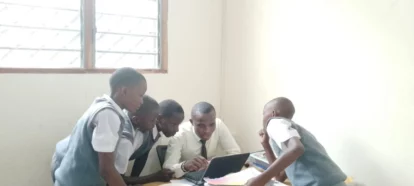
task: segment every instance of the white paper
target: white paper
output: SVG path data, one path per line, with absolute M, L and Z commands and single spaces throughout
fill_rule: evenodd
M 237 173 L 233 173 L 225 176 L 221 178 L 211 179 L 207 178 L 203 179 L 210 185 L 213 185 L 218 186 L 216 185 L 225 186 L 234 186 L 245 185 L 246 182 L 251 179 L 261 174 L 261 172 L 256 169 L 252 167 L 243 170 Z M 286 186 L 285 184 L 272 180 L 270 182 L 265 185 L 267 186 Z
M 194 185 L 194 184 L 187 180 L 183 179 L 179 179 L 175 180 L 171 180 L 170 183 L 163 184 L 160 186 L 190 186 Z

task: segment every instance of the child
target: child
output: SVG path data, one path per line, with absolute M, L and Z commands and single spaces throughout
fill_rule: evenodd
M 145 156 L 159 136 L 158 131 L 155 125 L 160 112 L 159 105 L 156 100 L 146 95 L 144 98 L 144 102 L 142 106 L 134 113 L 127 113 L 132 122 L 132 125 L 126 126 L 123 132 L 122 138 L 118 147 L 115 165 L 120 174 L 122 174 L 125 182 L 128 185 L 143 184 L 151 182 L 162 181 L 169 182 L 172 176 L 172 172 L 168 170 L 164 170 L 157 173 L 146 176 L 139 177 L 134 175 L 130 176 L 126 176 L 124 175 L 127 170 L 128 163 L 131 156 L 134 152 L 134 156 L 140 157 Z
M 154 140 L 152 146 L 164 145 L 168 145 L 168 138 L 174 136 L 179 129 L 179 125 L 181 124 L 184 119 L 184 111 L 182 107 L 179 103 L 174 100 L 169 99 L 163 101 L 159 104 L 160 108 L 160 112 L 155 126 L 153 132 L 157 136 Z M 164 178 L 156 175 L 165 175 L 166 173 L 170 174 L 172 172 L 166 169 L 162 170 L 155 148 L 153 148 L 143 155 L 139 152 L 136 152 L 132 155 L 131 160 L 135 160 L 131 174 L 131 176 L 137 177 L 139 176 L 144 177 L 151 178 L 152 181 L 161 181 L 168 182 L 172 178 L 166 179 L 162 179 Z
M 125 126 L 119 143 L 116 149 L 115 160 L 115 167 L 119 173 L 123 176 L 124 180 L 127 185 L 134 184 L 140 184 L 149 182 L 160 181 L 166 178 L 171 179 L 167 174 L 156 174 L 145 177 L 130 177 L 124 176 L 130 156 L 135 149 L 137 153 L 144 153 L 150 149 L 153 144 L 148 142 L 152 140 L 152 133 L 151 129 L 153 129 L 159 114 L 159 105 L 154 99 L 146 95 L 143 98 L 143 103 L 139 109 L 134 113 L 126 112 L 132 123 L 132 124 Z M 59 166 L 66 152 L 70 136 L 68 136 L 56 145 L 56 151 L 52 159 L 52 178 L 54 182 L 54 172 Z
M 115 168 L 115 157 L 114 153 L 124 127 L 131 122 L 128 117 L 122 110 L 125 109 L 130 112 L 134 112 L 139 108 L 143 101 L 142 99 L 147 89 L 147 85 L 145 77 L 134 69 L 130 68 L 120 68 L 113 73 L 110 79 L 111 96 L 105 95 L 96 99 L 90 106 L 76 124 L 70 136 L 67 146 L 66 152 L 54 174 L 55 178 L 54 186 L 88 186 L 92 185 L 99 186 L 126 186 L 121 176 Z
M 274 159 L 269 161 L 270 167 L 259 176 L 250 180 L 246 185 L 259 186 L 264 186 L 273 176 L 280 180 L 285 170 L 288 178 L 294 186 L 345 186 L 346 176 L 336 164 L 331 160 L 323 146 L 320 144 L 312 134 L 301 126 L 295 123 L 291 120 L 295 111 L 293 104 L 288 98 L 280 97 L 270 101 L 265 105 L 263 113 L 263 126 L 264 131 L 262 143 L 268 157 L 268 159 Z M 278 159 L 275 158 L 273 152 L 278 156 Z

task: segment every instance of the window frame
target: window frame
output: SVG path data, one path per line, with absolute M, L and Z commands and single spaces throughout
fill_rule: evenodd
M 0 67 L 0 73 L 45 73 L 68 74 L 97 73 L 113 73 L 117 68 L 94 68 L 95 50 L 95 36 L 96 32 L 95 15 L 95 0 L 81 0 L 81 43 L 82 47 L 81 52 L 81 63 L 82 67 L 76 68 L 4 68 Z M 159 52 L 158 56 L 159 69 L 137 69 L 137 71 L 144 73 L 168 73 L 168 4 L 168 0 L 158 0 L 159 14 L 159 19 L 162 19 L 158 22 L 159 26 L 159 40 L 158 38 L 159 46 Z

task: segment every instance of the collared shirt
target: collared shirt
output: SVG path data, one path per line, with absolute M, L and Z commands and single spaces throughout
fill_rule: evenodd
M 162 145 L 168 145 L 169 139 L 172 139 L 167 137 L 161 132 L 159 132 L 160 135 L 158 139 L 154 144 L 149 153 L 147 160 L 143 169 L 141 172 L 140 177 L 142 176 L 146 176 L 157 172 L 161 170 L 162 168 L 162 166 L 160 164 L 160 163 L 156 149 L 157 146 Z M 130 164 L 133 165 L 133 163 Z
M 125 174 L 127 171 L 128 167 L 129 159 L 134 152 L 141 147 L 144 141 L 144 133 L 143 133 L 137 129 L 134 132 L 134 140 L 133 144 L 127 139 L 123 137 L 121 138 L 116 152 L 115 159 L 115 167 L 120 174 Z M 156 127 L 154 127 L 151 132 L 152 132 L 154 140 L 158 135 L 158 131 Z
M 114 152 L 118 142 L 119 136 L 118 132 L 121 124 L 121 121 L 118 114 L 114 110 L 110 109 L 105 109 L 96 114 L 96 115 L 92 122 L 95 126 L 93 131 L 91 143 L 95 151 L 100 152 Z M 104 98 L 108 100 L 119 113 L 124 113 L 120 107 L 107 95 L 103 95 Z M 126 115 L 123 117 L 127 118 Z
M 292 129 L 292 124 L 289 120 L 281 118 L 275 118 L 270 120 L 267 126 L 266 130 L 268 134 L 270 139 L 274 140 L 279 147 L 279 148 L 283 149 L 285 146 L 284 142 L 285 142 L 294 137 L 296 137 L 300 138 L 300 136 L 297 130 L 293 128 Z
M 201 155 L 201 147 L 202 145 L 198 136 L 195 132 L 193 126 L 189 121 L 180 125 L 180 130 L 175 136 L 171 138 L 166 155 L 166 159 L 163 167 L 175 171 L 175 177 L 181 177 L 185 174 L 181 168 L 182 163 L 187 160 L 190 160 Z M 237 154 L 241 152 L 239 147 L 236 142 L 226 125 L 219 119 L 217 117 L 216 122 L 216 128 L 212 135 L 210 139 L 206 142 L 207 154 L 208 160 L 216 156 L 224 155 Z M 220 150 L 224 151 L 224 153 L 220 153 Z

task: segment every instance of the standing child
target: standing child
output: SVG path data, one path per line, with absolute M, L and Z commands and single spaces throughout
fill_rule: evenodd
M 115 157 L 114 152 L 117 147 L 124 126 L 131 122 L 122 109 L 126 109 L 130 112 L 134 112 L 139 108 L 143 101 L 142 99 L 147 89 L 147 85 L 145 77 L 134 69 L 130 68 L 122 68 L 115 71 L 110 79 L 111 96 L 105 95 L 94 100 L 94 101 L 78 121 L 71 133 L 66 152 L 59 166 L 54 173 L 55 179 L 55 186 L 88 186 L 92 185 L 99 186 L 125 186 L 123 179 L 114 166 Z
M 272 178 L 281 179 L 285 171 L 288 178 L 294 186 L 345 186 L 346 175 L 342 171 L 331 159 L 324 148 L 311 133 L 301 126 L 295 123 L 291 120 L 295 111 L 293 104 L 288 98 L 280 97 L 272 100 L 265 105 L 263 113 L 263 126 L 264 131 L 262 143 L 271 164 L 269 168 L 257 177 L 250 180 L 246 185 L 255 186 L 263 186 Z M 276 159 L 274 154 L 279 157 Z

